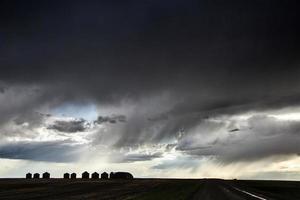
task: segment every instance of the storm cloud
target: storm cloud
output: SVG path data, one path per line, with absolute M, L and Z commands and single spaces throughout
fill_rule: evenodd
M 137 153 L 131 149 L 154 145 L 167 145 L 176 153 L 195 158 L 209 157 L 225 164 L 237 162 L 250 162 L 274 156 L 299 154 L 299 120 L 282 120 L 278 116 L 295 112 L 300 114 L 300 63 L 299 14 L 297 1 L 265 0 L 240 1 L 234 0 L 225 1 L 167 0 L 139 1 L 135 0 L 125 1 L 68 1 L 45 0 L 40 2 L 11 0 L 0 2 L 0 137 L 2 141 L 0 153 L 3 158 L 60 161 L 67 157 L 67 152 L 74 152 L 77 143 L 88 145 L 92 149 L 107 147 L 108 154 L 118 152 L 113 162 L 129 163 L 162 159 L 165 155 L 154 147 L 147 152 Z M 177 160 L 164 162 L 154 165 L 153 169 L 165 169 L 174 164 L 180 168 L 188 168 L 189 158 L 181 162 Z M 47 159 L 37 154 L 38 150 L 53 152 Z M 196 169 L 197 161 L 189 163 Z M 70 162 L 76 155 L 71 153 Z M 61 142 L 52 144 L 52 140 Z

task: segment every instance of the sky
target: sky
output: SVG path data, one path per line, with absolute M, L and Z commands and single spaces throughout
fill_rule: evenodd
M 0 177 L 24 177 L 27 172 L 50 172 L 52 177 L 61 177 L 64 172 L 102 171 L 129 171 L 136 177 L 207 178 L 271 179 L 300 180 L 300 40 L 299 11 L 296 0 L 130 0 L 100 1 L 86 0 L 42 1 L 1 0 L 0 8 Z

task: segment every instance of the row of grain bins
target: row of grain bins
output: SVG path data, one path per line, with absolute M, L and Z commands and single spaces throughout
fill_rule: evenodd
M 49 179 L 50 177 L 50 173 L 46 172 L 42 174 L 42 178 L 45 179 Z M 34 179 L 39 179 L 40 178 L 40 174 L 38 173 L 34 173 L 33 176 Z M 26 175 L 26 179 L 31 179 L 32 178 L 32 174 L 31 173 L 27 173 Z
M 102 173 L 101 174 L 101 179 L 133 179 L 133 175 L 131 173 L 127 172 L 111 172 L 109 176 L 108 173 L 104 172 Z M 90 175 L 86 170 L 84 173 L 83 171 L 81 178 L 84 179 L 99 179 L 99 173 L 95 172 Z M 75 179 L 77 178 L 77 174 L 75 173 L 65 173 L 63 176 L 64 179 Z M 40 174 L 39 173 L 35 173 L 34 172 L 33 177 L 31 173 L 27 173 L 26 175 L 26 179 L 38 179 L 40 178 Z M 42 178 L 45 179 L 50 179 L 50 173 L 46 172 L 42 174 Z

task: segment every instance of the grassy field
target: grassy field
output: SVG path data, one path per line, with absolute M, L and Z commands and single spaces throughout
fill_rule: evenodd
M 248 191 L 265 195 L 274 199 L 300 199 L 300 182 L 278 181 L 236 181 L 228 180 L 226 181 L 218 179 L 214 180 L 204 179 L 147 179 L 121 180 L 83 180 L 79 179 L 75 180 L 54 179 L 46 180 L 41 179 L 37 180 L 15 179 L 0 179 L 0 199 L 14 200 L 19 199 L 47 199 L 51 200 L 66 199 L 109 199 L 140 200 L 167 200 L 202 199 L 232 199 L 230 198 L 224 198 L 225 193 L 223 194 L 225 188 L 235 187 L 244 188 Z M 234 197 L 241 194 L 227 194 Z M 210 197 L 215 195 L 215 198 Z M 237 191 L 231 191 L 233 193 Z
M 0 182 L 0 199 L 64 199 L 68 196 L 68 199 L 143 199 L 166 199 L 186 199 L 195 191 L 199 185 L 195 180 L 179 180 L 149 179 L 121 180 L 80 180 L 82 179 L 72 180 L 55 179 L 45 180 L 41 179 L 37 180 L 15 179 L 2 179 Z
M 150 188 L 147 192 L 141 194 L 131 199 L 148 200 L 158 199 L 171 200 L 176 199 L 180 200 L 189 199 L 189 197 L 192 197 L 194 193 L 198 190 L 201 184 L 192 180 L 175 180 L 171 181 L 170 180 L 166 181 L 163 181 L 158 184 L 154 187 Z

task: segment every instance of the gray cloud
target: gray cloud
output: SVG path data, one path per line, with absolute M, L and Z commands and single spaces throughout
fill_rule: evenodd
M 89 124 L 86 120 L 82 119 L 76 119 L 74 120 L 70 120 L 66 121 L 58 120 L 56 121 L 52 124 L 47 127 L 47 129 L 55 130 L 57 131 L 69 133 L 82 132 L 88 129 L 89 128 Z
M 45 117 L 48 117 L 45 115 L 43 115 L 39 113 L 35 112 L 28 111 L 28 112 L 21 113 L 14 118 L 13 120 L 16 125 L 23 125 L 24 123 L 28 123 L 27 129 L 31 129 L 31 130 L 36 127 L 43 125 Z
M 168 114 L 167 116 L 164 112 L 163 114 L 157 116 L 151 117 L 148 118 L 149 121 L 153 121 L 153 122 L 157 121 L 168 120 L 169 119 Z
M 77 145 L 73 145 L 65 141 L 55 141 L 51 142 L 12 142 L 0 145 L 0 157 L 10 159 L 19 159 L 36 161 L 57 162 L 71 162 L 76 161 L 79 155 L 80 150 L 81 146 Z
M 4 93 L 5 92 L 5 88 L 4 87 L 0 87 L 0 93 Z
M 126 122 L 126 116 L 124 115 L 112 115 L 110 116 L 98 116 L 97 120 L 94 121 L 95 124 L 109 123 L 113 124 L 119 122 Z
M 203 135 L 203 139 L 207 142 L 195 141 L 195 135 L 187 135 L 180 139 L 176 149 L 188 154 L 200 156 L 215 156 L 219 161 L 227 163 L 230 162 L 249 162 L 273 156 L 288 155 L 297 155 L 300 151 L 299 143 L 300 141 L 299 133 L 300 129 L 300 123 L 297 121 L 286 121 L 278 120 L 272 117 L 258 115 L 260 116 L 254 116 L 248 119 L 247 122 L 249 128 L 247 129 L 236 132 L 230 132 L 225 135 L 223 133 L 214 135 L 211 139 L 207 140 L 204 138 L 208 135 Z M 208 132 L 208 134 L 213 134 L 213 130 L 212 132 Z M 208 131 L 211 128 L 205 127 Z M 225 131 L 227 127 L 223 127 Z

